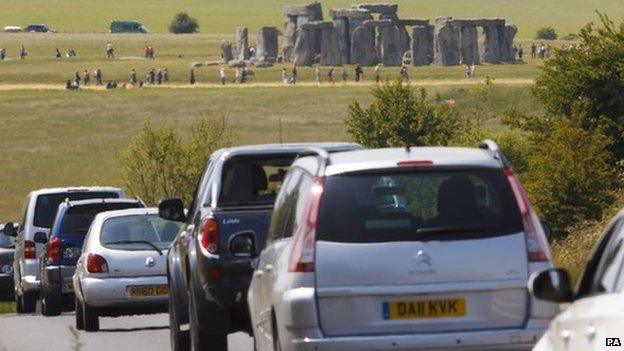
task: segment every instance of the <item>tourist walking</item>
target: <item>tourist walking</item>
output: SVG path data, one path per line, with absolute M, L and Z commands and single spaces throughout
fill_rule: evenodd
M 81 78 L 80 73 L 81 72 L 77 71 L 76 70 L 74 79 L 74 83 L 76 86 L 80 86 Z
M 102 80 L 102 73 L 101 69 L 97 68 L 96 68 L 94 72 L 94 76 L 96 81 L 96 85 L 99 85 L 97 86 L 103 85 Z
M 281 77 L 280 77 L 284 85 L 289 83 L 288 78 L 288 76 L 286 68 L 283 68 L 281 71 Z
M 348 72 L 347 74 L 346 68 L 343 67 L 342 70 L 341 77 L 343 82 L 347 82 L 348 76 Z
M 106 54 L 108 59 L 114 58 L 114 50 L 112 42 L 108 42 L 106 45 Z
M 537 48 L 535 43 L 532 43 L 531 48 L 531 58 L 534 59 L 536 58 Z
M 27 56 L 27 52 L 25 46 L 22 44 L 21 46 L 20 44 L 19 55 L 20 60 L 25 60 L 23 59 Z
M 160 69 L 158 69 L 156 74 L 157 84 L 160 85 L 162 84 L 163 77 L 162 72 L 162 70 Z
M 0 61 L 4 61 L 6 57 L 6 48 L 2 47 L 1 49 L 0 47 Z
M 136 87 L 138 83 L 137 74 L 136 70 L 133 68 L 130 73 L 130 83 L 134 86 Z
M 298 77 L 297 69 L 296 65 L 294 65 L 292 71 L 290 81 L 291 84 L 296 84 Z
M 85 68 L 83 75 L 84 73 L 84 85 L 87 86 L 90 82 L 90 75 L 88 70 L 86 69 Z
M 355 81 L 358 82 L 363 81 L 363 71 L 360 65 L 358 63 L 355 68 Z
M 169 73 L 167 68 L 164 68 L 163 71 L 163 81 L 166 83 L 170 82 L 169 81 Z
M 194 85 L 196 82 L 194 71 L 193 67 L 192 69 L 191 67 L 189 79 L 189 83 L 192 85 Z
M 321 84 L 321 75 L 320 68 L 318 67 L 316 67 L 315 72 L 315 79 L 317 86 L 320 86 Z
M 522 60 L 523 58 L 524 50 L 522 44 L 520 44 L 518 48 L 518 56 L 519 60 Z
M 220 68 L 220 72 L 219 74 L 221 85 L 225 85 L 226 83 L 226 79 L 227 79 L 225 70 L 223 66 Z
M 334 71 L 335 71 L 333 67 L 331 67 L 328 72 L 327 75 L 327 77 L 328 83 L 333 84 L 335 83 L 334 78 Z
M 380 83 L 381 78 L 380 69 L 380 65 L 376 65 L 374 69 L 374 74 L 376 83 Z
M 62 55 L 59 49 L 57 47 L 56 50 L 55 56 L 57 59 L 61 59 L 62 57 Z
M 476 66 L 473 61 L 473 63 L 470 66 L 470 77 L 474 77 L 476 73 Z
M 409 82 L 409 74 L 406 66 L 404 65 L 403 65 L 400 70 L 400 75 L 401 77 L 404 82 Z

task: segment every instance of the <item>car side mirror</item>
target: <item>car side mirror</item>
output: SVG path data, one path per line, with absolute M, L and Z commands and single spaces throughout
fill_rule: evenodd
M 250 232 L 244 232 L 235 235 L 231 237 L 229 244 L 229 249 L 232 255 L 237 258 L 253 258 L 257 257 L 256 246 L 256 242 L 254 233 Z
M 185 213 L 183 201 L 178 198 L 171 198 L 169 199 L 165 199 L 160 201 L 158 205 L 158 212 L 160 217 L 166 219 L 178 222 L 184 222 L 188 219 Z
M 44 244 L 46 244 L 48 240 L 47 235 L 46 233 L 42 232 L 36 232 L 33 239 L 35 243 Z
M 538 299 L 552 302 L 561 303 L 572 302 L 574 295 L 571 286 L 569 274 L 565 269 L 559 268 L 551 268 L 549 269 L 535 273 L 529 278 L 529 291 Z
M 553 231 L 551 226 L 549 222 L 541 220 L 540 222 L 547 240 L 550 242 L 552 238 L 552 233 Z
M 4 227 L 3 230 L 4 235 L 11 237 L 16 237 L 17 235 L 17 230 L 13 222 L 7 222 Z

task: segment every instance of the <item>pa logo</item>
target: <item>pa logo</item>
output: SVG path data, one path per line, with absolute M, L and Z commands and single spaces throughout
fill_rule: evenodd
M 619 338 L 606 338 L 606 346 L 622 346 L 622 344 Z

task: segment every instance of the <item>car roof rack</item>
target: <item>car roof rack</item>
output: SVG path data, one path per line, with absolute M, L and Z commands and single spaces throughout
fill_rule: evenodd
M 323 176 L 326 168 L 330 163 L 330 153 L 326 150 L 322 148 L 318 147 L 309 147 L 304 150 L 298 154 L 297 158 L 309 156 L 316 156 L 319 162 L 316 174 L 318 176 Z
M 498 160 L 501 166 L 510 168 L 511 166 L 508 160 L 496 142 L 490 139 L 485 139 L 480 143 L 478 147 L 483 150 L 487 151 L 494 159 Z

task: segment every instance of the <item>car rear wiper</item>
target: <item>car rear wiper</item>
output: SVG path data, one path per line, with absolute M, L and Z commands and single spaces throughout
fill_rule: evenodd
M 421 228 L 417 229 L 417 233 L 423 236 L 430 236 L 438 234 L 448 235 L 461 233 L 472 232 L 478 232 L 487 231 L 496 228 L 490 227 L 476 227 L 462 226 L 452 227 L 441 227 L 425 228 Z
M 161 249 L 156 245 L 152 242 L 145 240 L 122 240 L 120 241 L 107 242 L 103 244 L 105 245 L 126 244 L 141 243 L 150 245 L 155 250 L 162 256 L 163 254 Z

